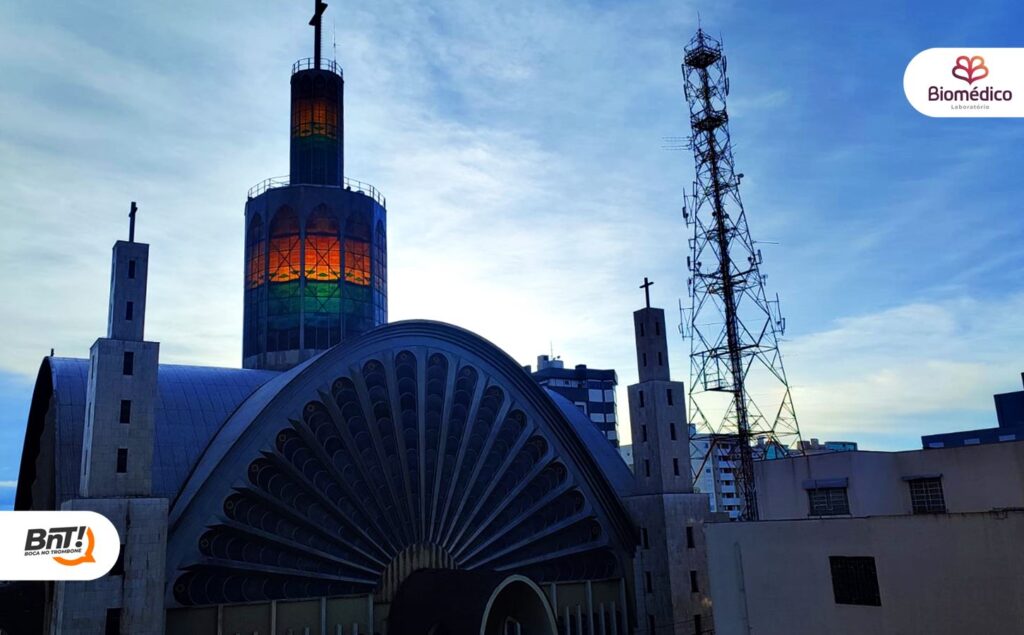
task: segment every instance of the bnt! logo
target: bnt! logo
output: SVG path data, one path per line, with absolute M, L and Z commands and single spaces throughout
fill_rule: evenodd
M 953 76 L 966 82 L 971 85 L 976 81 L 984 78 L 988 76 L 989 70 L 985 63 L 984 57 L 977 55 L 970 57 L 964 55 L 957 57 L 956 64 L 952 70 Z
M 25 545 L 25 556 L 53 556 L 53 560 L 62 566 L 75 566 L 86 563 L 96 563 L 93 553 L 95 548 L 95 537 L 92 529 L 86 525 L 77 527 L 39 528 L 31 528 L 27 530 Z M 64 555 L 75 555 L 79 557 L 65 559 Z
M 108 573 L 115 564 L 122 549 L 120 538 L 110 519 L 97 512 L 81 510 L 29 511 L 0 512 L 0 580 L 94 580 Z

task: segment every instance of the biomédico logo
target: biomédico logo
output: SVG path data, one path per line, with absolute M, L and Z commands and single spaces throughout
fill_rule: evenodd
M 75 566 L 86 563 L 94 563 L 95 537 L 93 530 L 87 526 L 82 526 L 47 528 L 29 528 L 26 533 L 24 552 L 25 557 L 42 556 L 51 556 L 56 563 L 65 566 Z
M 956 58 L 955 64 L 952 69 L 952 77 L 967 83 L 970 88 L 962 88 L 948 89 L 943 86 L 928 86 L 928 102 L 950 102 L 950 108 L 966 110 L 970 109 L 983 110 L 990 107 L 988 102 L 1010 102 L 1013 97 L 1012 91 L 998 88 L 993 86 L 978 87 L 973 84 L 989 76 L 989 69 L 985 62 L 985 57 L 978 55 L 961 55 Z

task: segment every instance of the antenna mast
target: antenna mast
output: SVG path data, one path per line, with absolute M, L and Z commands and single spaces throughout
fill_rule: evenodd
M 708 450 L 694 453 L 704 459 L 696 466 L 695 479 L 703 473 L 705 465 L 714 457 L 733 462 L 740 519 L 756 521 L 758 514 L 753 462 L 755 458 L 768 459 L 788 454 L 790 445 L 799 446 L 799 428 L 778 344 L 786 324 L 779 312 L 778 299 L 768 300 L 759 267 L 763 261 L 751 238 L 738 188 L 742 175 L 735 173 L 726 107 L 729 85 L 721 43 L 699 29 L 686 48 L 682 67 L 692 132 L 690 146 L 694 153 L 696 174 L 692 195 L 685 197 L 684 219 L 695 228 L 688 260 L 690 305 L 683 327 L 691 341 L 691 369 L 688 412 L 691 426 L 711 441 Z M 708 407 L 714 399 L 709 392 L 729 398 L 717 430 L 709 424 L 701 405 Z M 754 384 L 763 403 L 771 407 L 766 416 L 751 395 L 750 385 Z

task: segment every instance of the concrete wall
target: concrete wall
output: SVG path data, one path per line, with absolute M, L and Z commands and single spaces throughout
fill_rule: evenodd
M 903 477 L 941 474 L 946 507 L 949 512 L 981 512 L 999 508 L 1024 507 L 1024 442 L 1007 442 L 1001 444 L 896 452 L 841 452 L 755 462 L 760 520 L 792 519 L 807 518 L 809 510 L 807 493 L 802 483 L 808 480 L 847 478 L 851 517 L 912 514 L 909 486 Z
M 716 635 L 771 635 L 916 634 L 943 635 L 1020 633 L 1024 624 L 1024 594 L 1020 593 L 1021 572 L 1024 568 L 1024 550 L 1019 549 L 1024 530 L 1024 511 L 989 513 L 728 523 L 707 525 L 706 530 Z M 829 556 L 874 556 L 882 606 L 837 605 L 833 592 Z

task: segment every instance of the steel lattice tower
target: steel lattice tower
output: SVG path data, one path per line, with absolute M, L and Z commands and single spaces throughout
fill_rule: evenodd
M 753 460 L 789 452 L 789 446 L 799 446 L 799 429 L 778 343 L 786 325 L 779 311 L 778 299 L 768 300 L 765 290 L 765 276 L 760 272 L 761 254 L 751 238 L 738 188 L 742 174 L 735 173 L 726 107 L 729 85 L 721 43 L 700 30 L 685 48 L 683 71 L 692 132 L 689 144 L 694 153 L 696 177 L 691 196 L 684 196 L 684 218 L 694 229 L 688 261 L 690 308 L 684 311 L 683 331 L 691 340 L 691 367 L 688 410 L 691 427 L 711 440 L 707 451 L 694 451 L 697 478 L 715 452 L 734 463 L 736 487 L 743 521 L 758 518 Z M 720 422 L 715 428 L 706 415 L 713 392 L 729 399 Z M 761 404 L 772 409 L 765 411 L 754 400 L 751 389 L 755 388 Z

